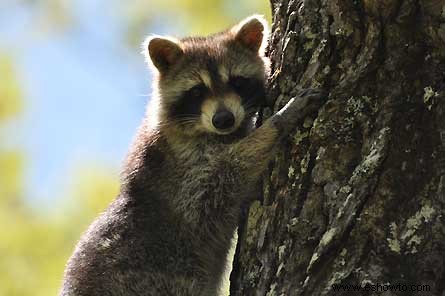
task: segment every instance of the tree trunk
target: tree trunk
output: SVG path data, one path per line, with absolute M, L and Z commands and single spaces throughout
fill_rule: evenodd
M 239 241 L 231 279 L 231 295 L 428 295 L 445 295 L 445 78 L 445 1 L 437 0 L 272 0 L 273 24 L 269 50 L 272 65 L 269 92 L 272 108 L 264 110 L 266 115 L 275 112 L 304 87 L 323 87 L 329 91 L 328 102 L 313 117 L 305 119 L 279 147 L 274 161 L 264 179 L 262 198 L 252 204 L 239 231 Z M 366 294 L 357 292 L 345 294 L 334 290 L 332 284 L 360 285 L 370 290 Z

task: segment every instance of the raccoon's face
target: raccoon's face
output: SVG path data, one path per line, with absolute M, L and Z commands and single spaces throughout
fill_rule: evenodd
M 178 40 L 161 37 L 152 37 L 147 41 L 148 53 L 152 64 L 156 67 L 158 75 L 156 89 L 159 101 L 159 124 L 174 128 L 180 132 L 189 135 L 198 135 L 204 133 L 223 135 L 231 134 L 247 124 L 251 120 L 258 108 L 265 101 L 265 82 L 268 67 L 267 60 L 263 54 L 266 25 L 264 20 L 258 17 L 250 17 L 227 31 L 206 37 L 195 37 Z

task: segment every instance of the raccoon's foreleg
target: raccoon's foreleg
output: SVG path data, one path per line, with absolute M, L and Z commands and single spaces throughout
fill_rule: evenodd
M 293 98 L 278 112 L 264 122 L 264 124 L 234 146 L 231 152 L 234 158 L 239 160 L 244 166 L 250 176 L 257 179 L 266 167 L 273 149 L 278 139 L 288 134 L 292 128 L 294 128 L 298 122 L 303 119 L 309 114 L 319 109 L 324 101 L 326 94 L 320 90 L 308 89 L 301 93 L 300 96 Z
M 327 94 L 323 90 L 317 89 L 306 89 L 297 97 L 292 98 L 283 108 L 267 120 L 271 122 L 279 132 L 279 136 L 284 136 L 288 134 L 296 125 L 300 121 L 310 114 L 319 109 L 325 101 Z

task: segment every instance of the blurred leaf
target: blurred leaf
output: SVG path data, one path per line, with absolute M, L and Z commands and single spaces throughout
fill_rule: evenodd
M 40 0 L 33 3 L 38 6 L 40 13 L 37 14 L 37 25 L 41 32 L 46 33 L 59 33 L 65 31 L 68 27 L 73 26 L 74 20 L 71 14 L 72 3 L 67 0 Z
M 69 197 L 66 201 L 71 213 L 76 219 L 76 223 L 82 225 L 82 227 L 87 227 L 98 214 L 103 211 L 112 200 L 117 196 L 119 189 L 119 183 L 118 176 L 110 173 L 113 170 L 108 170 L 103 167 L 94 167 L 90 166 L 86 168 L 77 169 L 72 178 L 73 182 L 69 191 Z
M 0 295 L 16 296 L 27 295 L 39 296 L 56 295 L 61 283 L 65 264 L 72 252 L 77 241 L 81 234 L 92 221 L 110 202 L 117 195 L 119 184 L 117 179 L 109 170 L 97 168 L 85 168 L 78 171 L 74 181 L 70 201 L 64 200 L 63 204 L 55 207 L 53 215 L 43 216 L 39 213 L 25 207 L 22 200 L 16 197 L 16 207 L 0 201 L 0 225 L 7 226 L 0 234 L 0 252 L 2 256 L 0 263 Z M 15 167 L 15 161 L 9 161 L 9 157 L 5 157 L 7 165 L 4 170 Z M 11 175 L 10 181 L 16 182 Z M 0 160 L 0 170 L 3 164 Z
M 12 60 L 10 57 L 5 54 L 0 53 L 0 121 L 15 115 L 22 109 L 21 93 L 20 88 L 19 81 L 16 73 L 14 70 Z
M 12 202 L 18 198 L 22 194 L 22 190 L 23 186 L 21 177 L 23 173 L 23 156 L 20 152 L 16 151 L 0 151 L 0 203 Z
M 139 45 L 142 41 L 142 36 L 152 33 L 158 33 L 156 28 L 162 23 L 162 27 L 166 29 L 167 33 L 179 36 L 188 35 L 204 35 L 221 31 L 233 25 L 242 19 L 253 14 L 261 14 L 271 21 L 271 13 L 268 1 L 246 0 L 248 1 L 226 0 L 203 1 L 193 0 L 138 0 L 129 2 L 118 2 L 116 10 L 122 13 L 127 23 L 127 33 L 129 42 L 133 45 Z

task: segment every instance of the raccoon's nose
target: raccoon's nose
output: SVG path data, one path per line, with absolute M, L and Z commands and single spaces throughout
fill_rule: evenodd
M 234 116 L 230 111 L 226 110 L 223 110 L 216 112 L 212 119 L 212 122 L 215 128 L 222 130 L 227 129 L 233 127 L 235 120 Z

